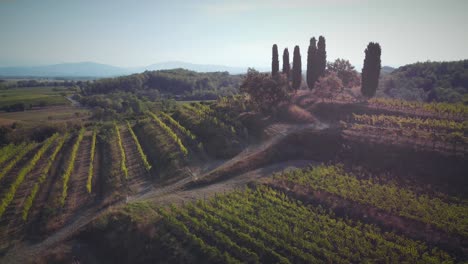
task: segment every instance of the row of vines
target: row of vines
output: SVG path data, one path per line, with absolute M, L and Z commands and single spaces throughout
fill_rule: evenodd
M 160 239 L 165 239 L 166 244 L 173 243 L 169 252 L 176 252 L 170 257 L 173 262 L 181 255 L 176 253 L 183 245 L 176 242 L 191 246 L 190 252 L 206 263 L 375 263 L 453 263 L 452 257 L 445 252 L 428 246 L 422 242 L 409 239 L 390 232 L 383 232 L 375 226 L 338 218 L 331 213 L 319 207 L 307 207 L 281 193 L 263 186 L 257 186 L 256 188 L 233 192 L 226 195 L 216 196 L 207 202 L 201 201 L 181 207 L 172 206 L 170 210 L 161 208 L 157 210 L 162 217 L 160 224 L 161 230 L 166 230 L 167 234 L 159 234 Z
M 414 193 L 413 191 L 391 184 L 383 184 L 375 182 L 371 179 L 365 180 L 360 180 L 352 175 L 348 174 L 339 166 L 326 166 L 322 165 L 309 169 L 299 169 L 278 174 L 274 176 L 275 181 L 279 181 L 287 186 L 294 186 L 298 185 L 303 186 L 311 190 L 324 191 L 356 202 L 373 206 L 381 209 L 393 214 L 402 216 L 429 224 L 447 232 L 462 235 L 468 238 L 468 223 L 465 218 L 468 214 L 468 201 L 461 201 L 458 203 L 450 203 L 443 201 L 438 198 L 432 198 L 427 195 Z
M 0 205 L 0 217 L 3 215 L 9 204 L 10 204 L 14 197 L 18 188 L 24 180 L 27 174 L 31 172 L 34 168 L 39 160 L 57 138 L 59 134 L 55 134 L 46 140 L 35 154 L 24 167 L 22 167 L 15 179 L 4 196 Z

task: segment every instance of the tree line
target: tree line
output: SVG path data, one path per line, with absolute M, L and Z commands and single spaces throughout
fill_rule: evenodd
M 352 76 L 349 76 L 349 71 L 355 69 L 347 62 L 339 59 L 331 64 L 327 64 L 326 41 L 324 37 L 320 36 L 317 41 L 315 37 L 310 38 L 310 44 L 308 48 L 307 59 L 306 84 L 311 91 L 315 87 L 319 80 L 327 74 L 327 67 L 332 70 L 336 70 L 337 74 L 341 74 L 340 79 L 347 84 L 351 81 Z M 362 71 L 361 93 L 366 97 L 370 97 L 374 96 L 378 86 L 381 66 L 381 48 L 378 43 L 370 42 L 365 50 L 365 54 L 364 65 Z M 291 88 L 296 91 L 301 87 L 302 81 L 302 65 L 300 47 L 296 45 L 294 48 L 292 68 L 290 68 L 289 55 L 288 47 L 283 50 L 283 65 L 282 74 L 289 80 L 291 80 Z M 274 44 L 272 50 L 272 66 L 271 75 L 274 77 L 279 75 L 279 63 L 278 46 Z M 340 68 L 345 70 L 340 72 Z

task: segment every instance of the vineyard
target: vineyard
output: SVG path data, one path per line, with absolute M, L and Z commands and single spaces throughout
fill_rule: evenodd
M 390 232 L 384 232 L 375 226 L 339 218 L 320 207 L 305 206 L 299 201 L 289 198 L 284 194 L 260 185 L 254 189 L 249 189 L 215 197 L 207 201 L 200 201 L 181 207 L 172 206 L 168 209 L 160 208 L 155 210 L 162 216 L 157 225 L 160 231 L 154 239 L 164 239 L 167 250 L 158 256 L 160 261 L 219 263 L 359 263 L 365 262 L 376 263 L 386 262 L 395 263 L 453 263 L 453 259 L 445 252 L 429 246 L 421 242 L 405 238 Z M 180 251 L 190 245 L 191 251 Z
M 416 177 L 406 182 L 389 167 L 383 178 L 374 177 L 372 169 L 355 151 L 356 142 L 366 142 L 368 149 L 383 143 L 443 154 L 446 159 L 464 159 L 466 154 L 468 122 L 459 118 L 466 113 L 457 106 L 453 108 L 437 104 L 398 103 L 385 100 L 370 100 L 368 107 L 389 108 L 393 111 L 346 112 L 347 116 L 321 124 L 265 123 L 264 131 L 271 131 L 271 136 L 260 144 L 248 145 L 256 140 L 252 130 L 239 116 L 246 108 L 240 99 L 234 97 L 214 103 L 186 103 L 160 111 L 155 108 L 146 109 L 136 116 L 84 123 L 60 133 L 52 133 L 43 139 L 5 145 L 0 150 L 0 253 L 6 252 L 20 241 L 41 240 L 70 231 L 67 246 L 73 244 L 75 234 L 85 246 L 87 235 L 102 242 L 99 246 L 90 242 L 88 251 L 73 254 L 104 256 L 112 253 L 113 262 L 216 263 L 454 263 L 466 260 L 468 229 L 468 202 L 463 194 L 456 196 L 432 187 L 428 182 L 418 182 Z M 210 179 L 214 175 L 228 175 L 218 177 L 214 185 Z M 319 165 L 319 161 L 328 164 L 344 163 L 342 165 Z M 229 110 L 229 103 L 237 106 L 236 110 Z M 367 175 L 354 173 L 368 169 Z M 324 150 L 322 144 L 329 144 L 330 150 Z M 257 123 L 253 116 L 253 126 L 264 126 Z M 351 152 L 352 167 L 347 159 Z
M 368 101 L 370 107 L 382 109 L 386 109 L 394 111 L 399 111 L 403 113 L 408 113 L 428 117 L 432 117 L 452 119 L 460 121 L 466 120 L 468 116 L 468 107 L 461 103 L 454 104 L 448 103 L 425 103 L 421 102 L 400 100 L 396 99 L 378 98 L 373 98 Z
M 436 119 L 416 117 L 406 117 L 391 115 L 361 115 L 353 114 L 349 122 L 341 122 L 343 129 L 343 135 L 348 138 L 391 144 L 408 145 L 419 149 L 434 150 L 449 154 L 462 155 L 466 155 L 468 143 L 468 121 L 458 121 L 451 119 Z
M 450 203 L 437 198 L 432 198 L 427 195 L 414 193 L 413 191 L 391 184 L 384 184 L 378 183 L 370 179 L 364 180 L 360 180 L 352 175 L 348 174 L 339 166 L 326 166 L 322 165 L 311 169 L 296 170 L 276 175 L 272 178 L 277 184 L 285 186 L 302 186 L 311 191 L 323 191 L 355 202 L 372 206 L 394 214 L 426 223 L 452 234 L 460 234 L 468 238 L 468 224 L 466 221 L 466 215 L 468 215 L 468 201 L 463 200 L 457 203 Z

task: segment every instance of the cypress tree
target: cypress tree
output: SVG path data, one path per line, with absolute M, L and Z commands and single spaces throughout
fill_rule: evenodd
M 378 85 L 381 67 L 381 46 L 377 43 L 370 42 L 367 47 L 365 51 L 365 56 L 364 63 L 362 71 L 361 92 L 365 97 L 371 97 L 375 95 Z
M 315 37 L 314 37 L 310 39 L 310 44 L 308 49 L 307 68 L 307 74 L 306 72 L 308 88 L 313 89 L 316 81 L 317 81 L 318 77 L 317 70 L 318 70 L 316 60 L 317 62 L 317 52 L 316 41 Z
M 302 79 L 302 73 L 301 58 L 299 46 L 296 45 L 294 49 L 293 60 L 292 79 L 292 87 L 294 90 L 298 90 L 300 87 Z
M 326 56 L 326 47 L 325 38 L 322 36 L 320 36 L 317 45 L 317 57 L 318 73 L 318 77 L 321 77 L 325 75 L 326 63 L 327 63 Z
M 278 74 L 279 70 L 278 50 L 278 49 L 276 44 L 274 44 L 272 48 L 272 76 L 276 76 Z
M 282 73 L 286 75 L 288 80 L 289 80 L 290 76 L 290 68 L 289 53 L 288 48 L 285 48 L 283 54 L 283 62 Z

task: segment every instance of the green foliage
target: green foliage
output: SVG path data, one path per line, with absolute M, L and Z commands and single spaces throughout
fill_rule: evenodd
M 312 190 L 325 191 L 359 203 L 370 205 L 384 210 L 390 213 L 416 220 L 433 225 L 441 229 L 451 233 L 458 234 L 468 237 L 468 223 L 465 216 L 468 215 L 468 208 L 466 201 L 459 204 L 450 204 L 437 198 L 431 198 L 427 195 L 423 194 L 419 195 L 411 191 L 392 184 L 381 184 L 370 180 L 360 180 L 344 172 L 342 168 L 338 166 L 325 166 L 321 165 L 310 169 L 289 171 L 275 176 L 275 179 L 282 180 L 292 184 L 306 186 Z
M 47 177 L 54 161 L 58 153 L 59 153 L 67 139 L 69 138 L 69 134 L 68 133 L 59 139 L 59 140 L 53 152 L 47 161 L 47 163 L 43 169 L 42 170 L 37 182 L 34 185 L 29 195 L 26 199 L 24 203 L 22 215 L 22 218 L 25 222 L 28 216 L 29 212 L 29 211 L 33 204 L 35 198 L 38 192 L 40 187 Z
M 316 40 L 314 36 L 310 41 L 310 44 L 308 49 L 307 66 L 306 78 L 309 89 L 313 89 L 316 81 L 318 80 L 319 74 L 318 69 L 319 71 L 317 53 Z
M 351 88 L 355 86 L 359 86 L 360 84 L 360 77 L 358 73 L 348 60 L 340 59 L 339 58 L 332 62 L 327 64 L 327 68 L 328 72 L 332 72 L 336 73 L 338 77 L 342 82 L 345 88 Z
M 272 111 L 277 108 L 280 103 L 285 102 L 289 100 L 288 89 L 288 80 L 282 75 L 271 76 L 267 74 L 259 73 L 258 71 L 249 68 L 246 76 L 240 88 L 240 91 L 248 94 L 253 102 L 262 110 L 267 112 Z
M 272 73 L 271 71 L 272 76 L 274 76 L 278 74 L 279 70 L 279 65 L 278 52 L 278 48 L 276 44 L 274 44 L 272 48 Z
M 196 136 L 190 132 L 191 131 L 187 129 L 181 125 L 180 124 L 179 122 L 175 120 L 169 115 L 163 112 L 160 112 L 160 115 L 172 125 L 176 127 L 179 131 L 183 133 L 184 135 L 193 140 L 196 140 Z
M 130 133 L 136 145 L 141 158 L 147 171 L 151 171 L 150 170 L 152 166 L 149 163 L 145 154 L 136 135 L 133 130 L 129 122 L 127 120 L 127 126 Z
M 12 154 L 7 156 L 9 156 L 13 158 L 4 166 L 0 172 L 0 180 L 8 174 L 23 157 L 36 147 L 36 143 L 32 143 L 26 144 L 27 143 L 23 143 L 19 145 L 14 149 L 10 150 Z
M 365 51 L 365 55 L 364 64 L 362 71 L 361 94 L 367 97 L 372 97 L 375 95 L 378 85 L 381 67 L 381 46 L 377 43 L 370 42 L 367 47 Z
M 395 98 L 410 100 L 445 102 L 463 102 L 468 94 L 468 60 L 460 60 L 462 61 L 442 62 L 420 62 L 403 66 L 395 70 L 388 75 L 383 77 L 378 91 L 383 95 Z
M 183 155 L 186 156 L 188 155 L 188 151 L 178 136 L 174 133 L 170 127 L 169 127 L 162 121 L 153 113 L 152 112 L 148 112 L 148 113 L 158 125 L 160 127 L 169 135 L 178 146 Z
M 285 48 L 283 54 L 283 61 L 282 72 L 286 77 L 289 83 L 290 75 L 290 64 L 289 53 L 288 48 Z
M 302 82 L 302 64 L 301 59 L 300 50 L 299 46 L 295 46 L 294 50 L 293 59 L 292 78 L 292 88 L 297 91 L 300 87 Z
M 223 106 L 220 104 L 215 104 L 213 108 L 203 104 L 197 103 L 184 105 L 175 112 L 173 116 L 185 127 L 196 135 L 198 140 L 203 144 L 203 149 L 209 154 L 217 158 L 226 158 L 231 157 L 241 151 L 241 146 L 240 141 L 244 133 L 245 128 L 236 121 L 239 112 L 232 110 L 231 106 L 241 103 L 242 105 L 242 100 L 228 100 L 224 102 L 229 102 L 229 106 Z
M 94 161 L 96 144 L 97 132 L 97 128 L 94 128 L 92 136 L 91 149 L 90 154 L 90 158 L 88 174 L 86 186 L 88 193 L 91 193 L 92 185 L 92 181 L 94 170 Z
M 236 191 L 226 195 L 218 195 L 206 202 L 202 201 L 179 208 L 172 206 L 170 211 L 163 209 L 157 210 L 162 217 L 158 225 L 162 231 L 157 237 L 161 239 L 173 238 L 171 243 L 167 243 L 173 261 L 177 262 L 181 245 L 191 245 L 191 254 L 196 254 L 207 263 L 230 262 L 253 263 L 364 263 L 368 262 L 429 263 L 454 262 L 447 253 L 434 248 L 430 249 L 426 244 L 399 236 L 390 232 L 384 232 L 375 226 L 338 218 L 320 207 L 306 207 L 298 201 L 290 199 L 284 194 L 259 185 L 256 189 L 248 189 L 244 191 Z
M 468 106 L 460 103 L 427 103 L 415 101 L 409 101 L 396 99 L 380 98 L 373 98 L 368 101 L 371 106 L 374 106 L 388 108 L 391 110 L 396 110 L 405 112 L 409 112 L 417 114 L 435 115 L 439 117 L 448 118 L 454 118 L 464 120 L 468 115 Z
M 120 156 L 121 157 L 120 164 L 121 171 L 123 172 L 126 179 L 128 178 L 128 169 L 126 165 L 126 154 L 123 145 L 120 133 L 119 128 L 116 122 L 114 122 L 114 127 L 116 132 L 118 145 L 119 146 Z
M 11 143 L 8 145 L 0 149 L 0 165 L 1 165 L 8 160 L 13 157 L 19 152 L 26 146 L 26 143 L 24 142 L 19 145 L 15 145 Z M 0 178 L 1 180 L 1 176 Z
M 237 75 L 231 75 L 225 72 L 199 73 L 182 69 L 174 69 L 172 70 L 148 71 L 143 73 L 115 78 L 102 79 L 85 85 L 82 88 L 85 95 L 98 94 L 105 94 L 120 91 L 141 94 L 145 94 L 149 91 L 158 91 L 158 93 L 168 96 L 173 96 L 177 95 L 192 99 L 196 99 L 195 97 L 199 97 L 198 99 L 216 99 L 218 96 L 229 95 L 237 92 L 237 88 L 241 81 L 241 77 Z
M 76 140 L 72 148 L 71 154 L 67 164 L 68 164 L 64 173 L 62 177 L 63 181 L 63 183 L 62 194 L 60 198 L 60 203 L 62 207 L 65 203 L 68 193 L 68 183 L 70 179 L 72 173 L 74 169 L 75 164 L 75 160 L 77 155 L 80 144 L 84 136 L 85 131 L 85 127 L 82 127 L 79 132 Z
M 34 168 L 39 160 L 42 156 L 49 148 L 59 135 L 55 133 L 53 136 L 46 140 L 35 154 L 31 159 L 28 164 L 21 168 L 21 169 L 16 177 L 15 181 L 13 182 L 8 190 L 5 194 L 0 205 L 0 217 L 3 215 L 9 204 L 10 204 L 14 197 L 18 188 L 24 180 L 27 174 L 31 172 Z
M 321 77 L 325 75 L 326 66 L 327 62 L 326 55 L 326 44 L 325 39 L 323 36 L 319 36 L 318 42 L 317 45 L 317 61 L 318 73 L 318 77 Z

